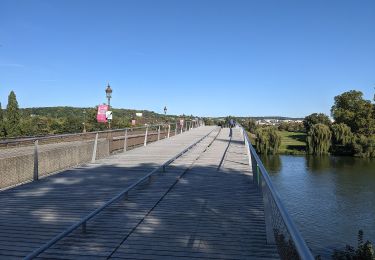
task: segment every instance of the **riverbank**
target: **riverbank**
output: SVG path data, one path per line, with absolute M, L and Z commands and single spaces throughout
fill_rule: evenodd
M 306 154 L 306 133 L 300 132 L 299 132 L 278 131 L 278 133 L 281 137 L 281 144 L 279 150 L 279 154 L 290 155 L 302 155 Z

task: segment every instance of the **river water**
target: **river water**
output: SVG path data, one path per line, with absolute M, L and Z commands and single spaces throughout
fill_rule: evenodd
M 323 156 L 325 157 L 277 155 L 275 156 L 263 156 L 262 161 L 269 172 L 272 180 L 284 203 L 305 239 L 315 255 L 320 254 L 323 259 L 329 259 L 334 248 L 343 248 L 346 244 L 357 245 L 357 234 L 361 228 L 364 232 L 364 238 L 375 243 L 375 160 L 347 157 Z

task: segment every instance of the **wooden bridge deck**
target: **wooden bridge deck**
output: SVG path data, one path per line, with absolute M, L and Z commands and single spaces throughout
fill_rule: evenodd
M 88 223 L 86 233 L 77 230 L 51 247 L 38 257 L 42 259 L 237 259 L 277 259 L 278 255 L 275 246 L 266 244 L 266 238 L 262 197 L 253 184 L 243 139 L 238 129 L 234 129 L 232 138 L 229 137 L 229 129 L 224 129 L 219 132 L 215 131 L 187 153 L 172 163 L 166 172 L 154 177 L 151 182 L 143 184 L 129 194 L 128 199 L 116 203 L 107 208 Z M 66 171 L 43 179 L 37 182 L 26 184 L 0 193 L 0 259 L 21 259 L 73 224 L 162 163 L 170 158 L 211 131 L 213 127 L 201 127 L 192 131 L 105 159 L 100 160 L 96 163 Z

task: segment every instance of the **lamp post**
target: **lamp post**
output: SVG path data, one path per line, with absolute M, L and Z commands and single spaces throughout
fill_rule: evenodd
M 167 108 L 165 105 L 164 109 L 165 121 L 166 124 L 167 122 L 166 114 L 167 112 Z
M 83 111 L 84 119 L 83 125 L 84 129 L 83 127 L 83 133 L 86 133 L 86 111 L 85 108 Z
M 110 111 L 110 100 L 112 96 L 112 90 L 109 84 L 108 85 L 105 91 L 106 92 L 106 96 L 108 101 L 107 106 L 108 104 L 108 111 Z M 110 130 L 111 126 L 111 121 L 112 120 L 108 119 L 108 127 Z

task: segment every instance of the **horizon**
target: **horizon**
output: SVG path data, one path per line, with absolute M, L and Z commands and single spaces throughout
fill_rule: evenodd
M 362 91 L 366 100 L 373 100 L 375 80 L 375 2 L 370 0 L 360 1 L 321 1 L 309 2 L 279 1 L 261 2 L 237 1 L 181 1 L 161 0 L 156 3 L 151 1 L 114 1 L 110 3 L 83 0 L 54 2 L 44 1 L 1 1 L 0 6 L 0 96 L 1 104 L 6 104 L 8 94 L 12 89 L 16 93 L 20 107 L 54 107 L 58 106 L 93 107 L 106 101 L 104 90 L 108 82 L 113 89 L 112 106 L 117 107 L 131 107 L 137 110 L 147 110 L 161 113 L 165 105 L 171 114 L 191 114 L 203 117 L 220 117 L 226 115 L 241 117 L 275 114 L 287 117 L 301 118 L 313 113 L 326 113 L 329 117 L 334 96 L 353 89 Z
M 277 117 L 283 118 L 302 119 L 305 117 L 293 117 L 281 115 L 272 115 L 274 116 L 266 115 L 259 115 L 261 116 L 253 115 L 243 116 L 227 115 L 223 115 L 221 116 L 204 116 L 201 118 L 220 118 L 230 116 L 237 117 L 242 118 L 240 117 L 251 118 L 256 118 L 260 117 L 269 118 L 279 118 Z M 83 107 L 63 106 L 49 106 L 47 107 L 18 107 L 21 109 L 33 109 L 54 108 L 62 107 L 66 108 L 83 109 L 95 108 L 95 106 L 93 107 Z M 164 115 L 164 113 L 160 113 L 152 110 L 143 109 L 127 108 L 112 107 L 113 109 L 122 110 L 123 110 L 145 111 L 155 113 L 159 115 Z M 167 112 L 167 116 L 179 116 L 184 115 L 182 114 L 168 114 Z M 186 116 L 191 116 L 188 114 L 184 114 Z M 4 110 L 7 108 L 3 107 L 2 109 Z M 192 116 L 198 116 L 196 115 L 192 114 L 194 115 Z M 330 115 L 327 116 L 331 117 Z

